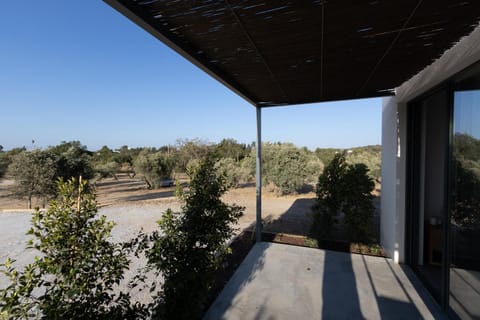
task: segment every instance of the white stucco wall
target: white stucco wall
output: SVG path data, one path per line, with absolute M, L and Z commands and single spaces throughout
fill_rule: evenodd
M 395 205 L 396 210 L 395 217 L 396 217 L 394 229 L 395 229 L 395 249 L 393 258 L 396 263 L 405 262 L 405 239 L 406 197 L 406 160 L 407 140 L 406 142 L 407 134 L 407 109 L 405 103 L 397 103 L 397 141 L 395 153 L 396 161 L 395 163 L 396 167 L 395 195 L 396 207 Z
M 395 97 L 383 97 L 382 114 L 382 165 L 381 169 L 382 181 L 381 210 L 382 214 L 380 224 L 380 237 L 382 246 L 386 252 L 390 257 L 394 257 L 394 251 L 396 239 L 395 237 L 396 233 L 395 231 L 396 209 L 396 165 L 397 125 L 396 121 L 397 117 L 397 103 Z
M 380 232 L 382 245 L 386 251 L 397 263 L 405 261 L 405 213 L 406 169 L 407 103 L 422 94 L 443 82 L 464 69 L 480 60 L 480 25 L 470 35 L 461 39 L 457 44 L 447 51 L 437 60 L 395 90 L 395 97 L 384 98 L 382 113 L 382 167 L 381 228 Z
M 406 166 L 405 156 L 406 144 L 406 110 L 405 105 L 399 104 L 396 97 L 387 97 L 383 99 L 382 114 L 382 177 L 381 216 L 380 237 L 381 245 L 389 256 L 397 263 L 404 262 L 405 258 L 405 186 Z

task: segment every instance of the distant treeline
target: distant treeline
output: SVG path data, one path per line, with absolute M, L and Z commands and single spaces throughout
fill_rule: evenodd
M 80 176 L 93 181 L 108 177 L 116 178 L 119 173 L 127 174 L 132 178 L 137 177 L 144 180 L 148 188 L 157 188 L 162 186 L 164 181 L 172 179 L 179 173 L 187 173 L 195 169 L 207 153 L 214 153 L 218 159 L 216 165 L 218 172 L 223 175 L 230 186 L 237 187 L 253 181 L 255 176 L 255 143 L 249 144 L 240 143 L 233 139 L 225 139 L 218 143 L 211 143 L 196 139 L 191 140 L 177 140 L 176 144 L 158 147 L 148 147 L 132 148 L 125 145 L 115 150 L 105 146 L 96 151 L 91 151 L 79 141 L 62 142 L 58 145 L 42 149 L 28 150 L 24 147 L 5 151 L 0 145 L 0 178 L 7 174 L 16 181 L 16 195 L 31 201 L 32 197 L 44 198 L 46 200 L 55 193 L 55 181 L 59 178 L 67 179 Z M 369 146 L 347 149 L 317 148 L 314 152 L 305 147 L 298 147 L 291 143 L 278 142 L 274 143 L 265 142 L 262 150 L 263 184 L 280 194 L 287 194 L 301 190 L 305 184 L 315 184 L 325 165 L 329 163 L 336 153 L 345 153 L 347 161 L 351 163 L 364 163 L 370 169 L 369 174 L 374 178 L 380 177 L 381 145 Z

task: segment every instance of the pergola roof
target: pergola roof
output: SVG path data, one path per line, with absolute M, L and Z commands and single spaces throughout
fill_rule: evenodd
M 302 0 L 281 1 L 265 0 L 256 1 L 222 0 L 187 1 L 135 0 L 104 0 L 146 30 L 256 106 L 270 106 L 383 96 L 392 94 L 392 90 L 419 72 L 474 29 L 480 21 L 480 0 Z

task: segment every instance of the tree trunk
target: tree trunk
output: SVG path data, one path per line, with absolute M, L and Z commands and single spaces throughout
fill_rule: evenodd
M 30 195 L 28 198 L 28 209 L 31 209 L 32 207 L 32 198 Z
M 145 181 L 147 185 L 147 189 L 153 189 L 152 183 L 151 185 L 150 183 L 144 176 L 144 181 Z

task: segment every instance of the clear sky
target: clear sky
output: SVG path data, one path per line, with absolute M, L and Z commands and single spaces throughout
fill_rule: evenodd
M 256 133 L 255 108 L 167 47 L 100 0 L 67 1 L 63 0 L 26 0 L 22 1 L 2 1 L 0 8 L 0 144 L 6 149 L 22 146 L 31 147 L 34 139 L 36 148 L 56 145 L 62 141 L 79 140 L 91 150 L 96 150 L 105 144 L 114 149 L 123 146 L 158 146 L 175 143 L 176 138 L 199 139 L 216 142 L 224 138 L 232 138 L 245 143 L 254 142 Z M 313 149 L 317 147 L 347 147 L 381 143 L 381 99 L 358 100 L 263 109 L 263 141 L 287 141 Z

